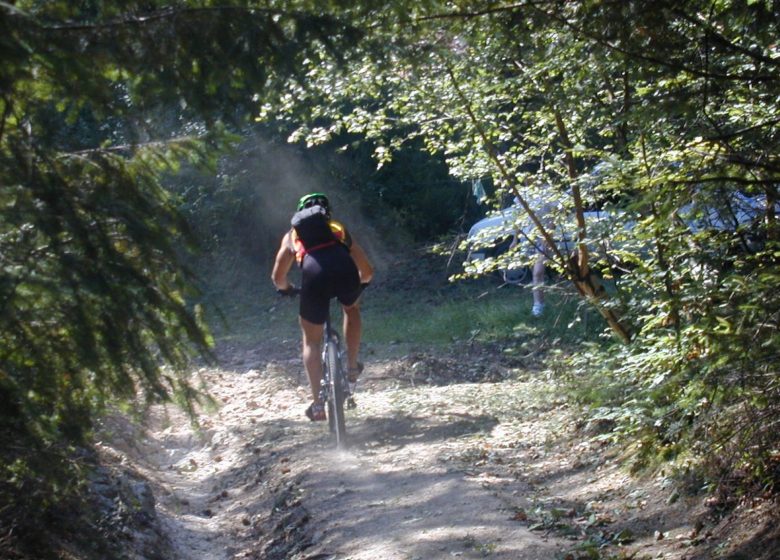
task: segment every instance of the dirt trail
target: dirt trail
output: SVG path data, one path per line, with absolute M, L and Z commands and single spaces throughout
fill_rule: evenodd
M 667 505 L 669 490 L 663 477 L 639 484 L 612 463 L 591 439 L 573 436 L 573 420 L 544 380 L 484 352 L 466 350 L 459 356 L 420 352 L 392 358 L 370 360 L 361 383 L 357 409 L 349 416 L 350 448 L 337 453 L 324 424 L 312 424 L 302 415 L 308 393 L 298 357 L 293 352 L 271 355 L 260 349 L 248 352 L 231 351 L 223 366 L 199 371 L 217 401 L 218 409 L 203 415 L 200 430 L 194 430 L 179 412 L 158 409 L 150 416 L 147 436 L 135 454 L 135 468 L 150 482 L 156 497 L 156 510 L 174 556 L 180 560 L 283 559 L 411 559 L 446 558 L 544 559 L 617 558 L 611 551 L 641 551 L 637 558 L 690 558 L 700 530 L 692 525 L 691 504 Z
M 325 424 L 312 424 L 302 415 L 307 395 L 297 355 L 264 362 L 259 356 L 245 355 L 233 359 L 243 366 L 201 370 L 219 404 L 218 410 L 203 417 L 201 431 L 194 431 L 178 411 L 158 409 L 153 415 L 139 457 L 138 471 L 151 482 L 157 497 L 157 512 L 180 559 L 217 560 L 236 558 L 378 558 L 399 559 L 448 557 L 551 558 L 568 544 L 534 532 L 513 518 L 515 511 L 495 489 L 522 499 L 525 485 L 511 477 L 489 476 L 466 469 L 454 459 L 476 437 L 485 436 L 498 426 L 497 421 L 477 407 L 478 384 L 462 384 L 460 400 L 454 387 L 412 384 L 400 374 L 408 359 L 369 365 L 362 381 L 358 410 L 349 418 L 350 446 L 347 451 L 335 451 Z

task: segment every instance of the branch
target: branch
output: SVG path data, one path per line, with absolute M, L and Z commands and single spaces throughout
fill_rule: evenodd
M 728 140 L 754 131 L 762 128 L 775 126 L 780 123 L 780 118 L 779 118 L 763 122 L 743 129 L 728 133 L 725 133 L 714 136 L 710 136 L 706 138 L 709 141 L 717 141 Z
M 539 232 L 555 255 L 560 264 L 565 268 L 566 258 L 560 253 L 554 240 L 525 199 L 520 194 L 509 172 L 498 156 L 498 150 L 488 137 L 481 123 L 476 116 L 469 100 L 462 91 L 449 61 L 445 60 L 447 71 L 456 92 L 464 106 L 470 119 L 477 130 L 489 157 L 497 167 L 502 177 L 517 198 L 524 210 L 532 221 Z
M 426 21 L 448 19 L 471 19 L 509 11 L 514 11 L 526 7 L 552 3 L 548 0 L 540 0 L 536 2 L 530 0 L 522 3 L 498 6 L 477 11 L 455 11 L 416 18 L 414 21 Z
M 12 104 L 10 100 L 6 97 L 3 98 L 4 108 L 3 113 L 0 119 L 0 143 L 2 142 L 4 135 L 5 130 L 5 126 L 12 110 Z
M 142 148 L 152 148 L 165 147 L 174 144 L 197 141 L 201 138 L 194 136 L 182 136 L 163 140 L 152 141 L 141 143 L 120 145 L 102 148 L 93 148 L 72 152 L 68 152 L 62 153 L 57 156 L 59 159 L 73 157 L 75 158 L 97 154 L 130 151 Z
M 557 107 L 553 109 L 558 130 L 564 150 L 564 156 L 567 164 L 569 179 L 572 179 L 572 193 L 575 205 L 575 209 L 578 228 L 578 242 L 581 251 L 584 251 L 580 265 L 580 275 L 584 275 L 587 265 L 587 253 L 584 241 L 586 238 L 586 223 L 584 217 L 584 209 L 580 189 L 575 180 L 578 174 L 573 153 L 573 146 L 568 134 L 567 128 L 560 111 Z
M 765 179 L 750 179 L 742 177 L 732 176 L 717 176 L 715 177 L 706 177 L 697 179 L 685 180 L 674 180 L 670 181 L 671 184 L 686 185 L 694 185 L 703 183 L 722 182 L 727 182 L 745 185 L 775 185 L 780 183 L 780 177 L 777 177 Z
M 260 14 L 271 16 L 279 15 L 296 18 L 312 17 L 304 12 L 291 12 L 277 9 L 253 8 L 242 6 L 212 6 L 214 7 L 190 8 L 180 8 L 170 7 L 142 16 L 134 16 L 128 15 L 114 20 L 96 23 L 78 23 L 54 25 L 38 25 L 42 29 L 48 31 L 81 31 L 96 30 L 133 25 L 139 26 L 148 24 L 152 22 L 173 18 L 182 15 L 196 14 L 195 15 L 234 11 L 250 15 Z
M 609 324 L 610 328 L 627 344 L 631 342 L 631 334 L 612 310 L 600 304 L 600 300 L 604 297 L 603 287 L 594 282 L 592 273 L 588 268 L 587 247 L 583 240 L 585 229 L 584 217 L 582 213 L 582 202 L 579 196 L 578 186 L 574 185 L 576 203 L 579 209 L 577 218 L 580 229 L 580 257 L 575 269 L 561 252 L 553 238 L 524 198 L 520 194 L 514 180 L 504 164 L 498 156 L 498 150 L 488 136 L 473 111 L 470 101 L 465 95 L 460 87 L 449 60 L 444 59 L 443 61 L 457 95 L 461 100 L 472 123 L 477 130 L 490 158 L 497 167 L 503 180 L 511 190 L 554 256 L 561 268 L 567 271 L 570 279 L 581 295 L 587 297 Z M 576 169 L 573 165 L 572 151 L 570 147 L 566 152 L 570 160 L 570 173 L 576 173 Z
M 731 81 L 766 82 L 777 82 L 780 77 L 773 75 L 721 74 L 715 74 L 703 71 L 696 68 L 647 55 L 615 45 L 605 38 L 595 33 L 591 33 L 584 28 L 576 25 L 563 17 L 540 9 L 535 4 L 527 4 L 531 8 L 569 28 L 573 32 L 593 41 L 611 51 L 620 53 L 630 58 L 642 60 L 659 66 L 668 68 L 678 71 L 685 71 L 697 77 L 722 79 Z
M 671 10 L 683 20 L 706 31 L 714 41 L 729 49 L 752 58 L 757 61 L 776 66 L 780 66 L 780 60 L 776 60 L 769 57 L 760 52 L 736 44 L 722 34 L 709 22 L 704 20 L 700 14 L 694 17 L 676 7 Z
M 590 39 L 612 51 L 618 52 L 630 58 L 644 60 L 651 63 L 678 71 L 682 70 L 699 77 L 714 78 L 736 81 L 758 81 L 771 82 L 778 81 L 779 77 L 773 75 L 711 74 L 683 64 L 676 64 L 666 59 L 657 58 L 617 46 L 595 33 L 590 32 L 563 17 L 547 11 L 543 9 L 544 6 L 554 4 L 554 2 L 541 0 L 529 1 L 521 3 L 504 5 L 477 11 L 456 11 L 417 18 L 413 21 L 424 21 L 448 19 L 470 19 L 487 16 L 503 12 L 511 12 L 526 8 L 532 9 L 562 24 L 581 36 Z M 735 45 L 723 37 L 723 41 L 727 43 L 734 49 L 754 57 L 759 56 L 764 59 L 763 55 Z M 777 61 L 767 59 L 777 66 Z

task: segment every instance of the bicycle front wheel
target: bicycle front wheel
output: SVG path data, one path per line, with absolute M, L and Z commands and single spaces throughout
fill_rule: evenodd
M 341 448 L 345 446 L 346 438 L 346 431 L 344 411 L 344 406 L 346 395 L 344 388 L 345 378 L 343 369 L 340 362 L 337 342 L 333 338 L 327 341 L 326 356 L 326 363 L 329 373 L 329 387 L 330 397 L 328 401 L 327 411 L 330 430 L 335 434 L 337 447 Z

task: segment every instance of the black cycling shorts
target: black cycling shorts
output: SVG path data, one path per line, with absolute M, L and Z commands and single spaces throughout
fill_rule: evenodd
M 328 315 L 330 299 L 336 297 L 342 305 L 351 306 L 357 301 L 361 293 L 361 285 L 357 268 L 346 247 L 340 243 L 332 246 L 320 249 L 305 255 L 302 264 L 302 281 L 300 297 L 300 309 L 299 313 L 302 318 L 314 324 L 324 324 Z

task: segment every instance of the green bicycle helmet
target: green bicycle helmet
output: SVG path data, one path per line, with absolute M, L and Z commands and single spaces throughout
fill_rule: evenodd
M 323 207 L 328 215 L 330 212 L 330 205 L 328 197 L 324 193 L 316 192 L 302 196 L 300 199 L 297 206 L 297 211 L 317 205 Z

